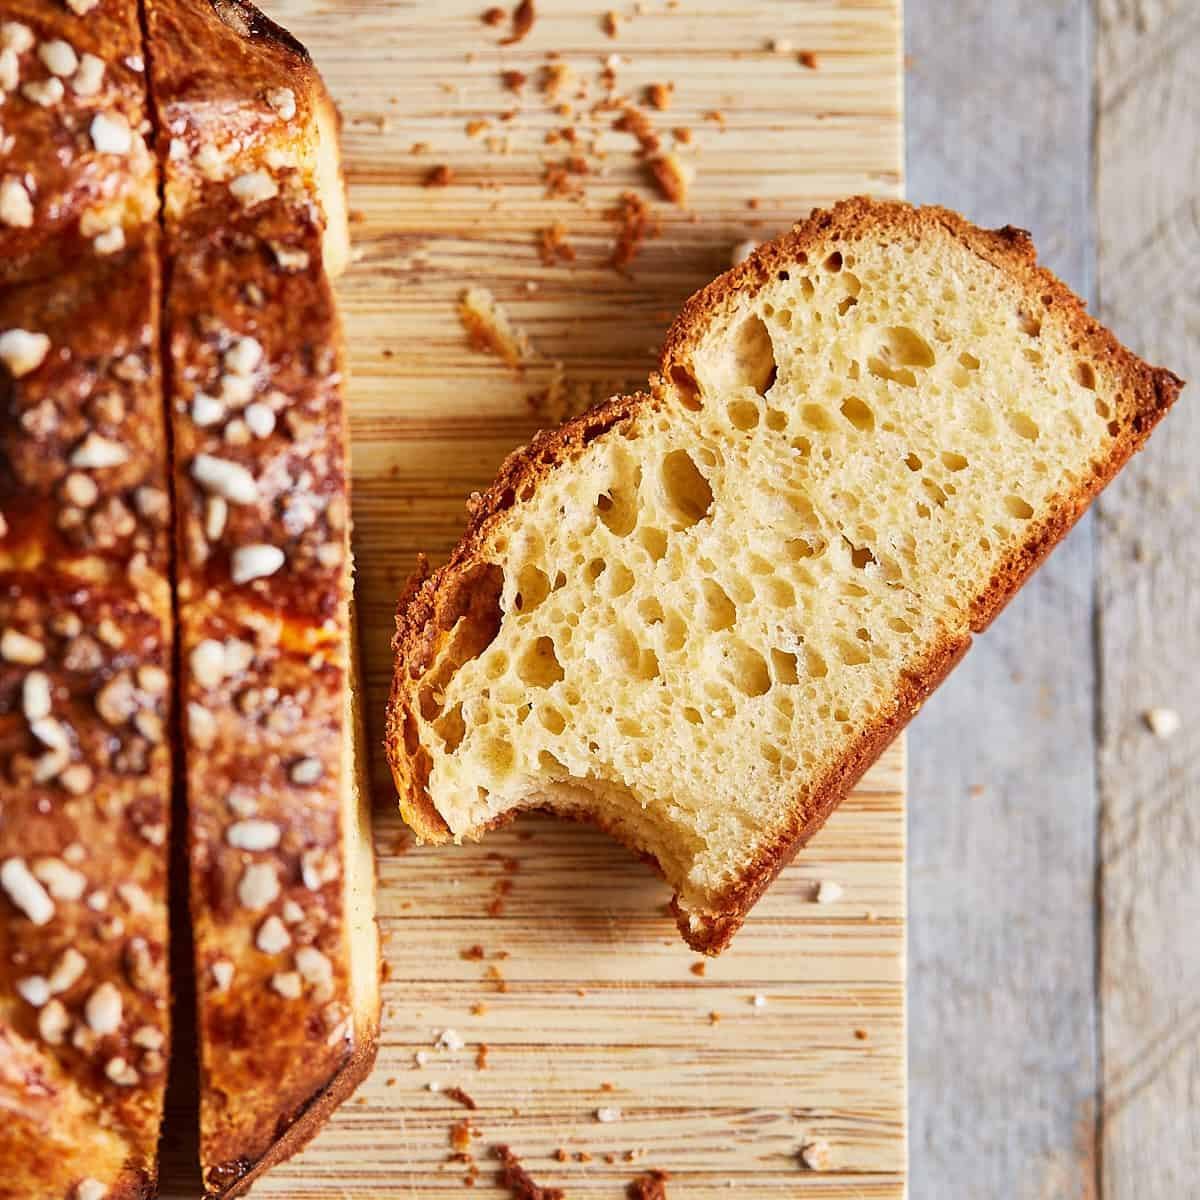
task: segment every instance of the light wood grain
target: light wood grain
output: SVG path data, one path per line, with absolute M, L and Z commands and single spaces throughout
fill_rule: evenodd
M 1196 553 L 1196 517 L 1200 504 L 1196 462 L 1200 420 L 1189 389 L 1167 425 L 1104 498 L 1099 529 L 1099 649 L 1102 665 L 1100 696 L 1102 971 L 1104 1197 L 1137 1200 L 1194 1193 L 1200 1169 L 1200 833 L 1197 820 L 1200 773 L 1200 571 Z M 1104 318 L 1143 352 L 1195 381 L 1200 375 L 1200 126 L 1200 10 L 1190 3 L 1106 3 L 1101 3 L 1097 50 L 1097 203 L 1099 238 L 1099 298 Z M 1177 709 L 1184 725 L 1171 741 L 1155 740 L 1142 715 L 1155 705 Z
M 350 353 L 357 561 L 370 711 L 383 709 L 393 604 L 419 550 L 444 555 L 465 523 L 464 500 L 538 424 L 527 397 L 547 382 L 550 360 L 563 360 L 569 379 L 604 393 L 644 382 L 657 343 L 681 300 L 727 266 L 735 242 L 781 231 L 816 204 L 861 191 L 896 195 L 900 187 L 899 16 L 897 1 L 732 4 L 690 0 L 676 12 L 655 0 L 606 38 L 600 5 L 547 3 L 529 39 L 504 50 L 478 20 L 483 3 L 280 0 L 269 12 L 309 45 L 344 113 L 346 159 L 359 259 L 341 287 Z M 390 971 L 379 1067 L 306 1153 L 256 1186 L 257 1197 L 461 1197 L 465 1166 L 448 1162 L 450 1124 L 469 1114 L 427 1083 L 459 1084 L 477 1100 L 479 1195 L 497 1195 L 487 1146 L 508 1141 L 541 1182 L 566 1186 L 569 1195 L 619 1196 L 639 1169 L 669 1169 L 674 1198 L 743 1194 L 881 1200 L 903 1195 L 906 1166 L 904 983 L 904 761 L 896 746 L 753 913 L 731 950 L 700 976 L 663 907 L 669 893 L 644 866 L 591 830 L 531 818 L 473 848 L 409 849 L 390 786 L 376 763 L 380 909 Z M 619 90 L 635 97 L 653 80 L 676 83 L 673 109 L 655 117 L 660 130 L 690 126 L 696 143 L 683 151 L 697 168 L 689 213 L 654 199 L 663 228 L 626 275 L 607 267 L 614 229 L 604 210 L 627 188 L 652 198 L 629 136 L 611 131 L 612 111 L 595 126 L 610 154 L 580 203 L 544 198 L 541 161 L 567 152 L 543 143 L 547 130 L 571 123 L 549 112 L 534 83 L 548 51 L 558 51 L 592 87 L 606 55 L 620 53 Z M 547 361 L 518 376 L 468 349 L 453 308 L 468 283 L 489 286 Z M 574 266 L 543 267 L 535 250 L 535 231 L 557 219 L 567 222 L 579 258 Z M 531 74 L 517 118 L 501 125 L 496 114 L 515 105 L 497 77 L 508 66 Z M 477 118 L 512 136 L 511 154 L 492 155 L 463 128 Z M 812 1137 L 830 1142 L 831 1170 L 803 1171 L 796 1151 Z M 773 37 L 819 53 L 818 71 L 766 47 Z M 421 177 L 437 162 L 455 169 L 452 186 L 426 190 Z M 436 1035 L 452 1027 L 467 1041 L 462 1051 L 434 1050 Z M 836 904 L 813 902 L 821 879 L 845 888 Z M 621 1122 L 597 1122 L 600 1106 L 620 1106 Z M 478 1043 L 489 1045 L 487 1070 L 475 1067 Z M 592 1161 L 555 1161 L 558 1147 Z M 488 912 L 508 884 L 501 916 Z M 190 1194 L 171 1180 L 169 1200 Z M 484 960 L 460 956 L 480 943 Z M 724 129 L 702 114 L 722 111 Z
M 1096 1181 L 1095 845 L 1098 815 L 1094 739 L 1093 520 L 1085 519 L 995 623 L 912 726 L 910 833 L 910 1062 L 913 1195 L 1069 1200 L 1093 1197 Z M 915 201 L 945 203 L 984 225 L 1011 223 L 1031 230 L 1042 259 L 1087 297 L 1092 273 L 1090 1 L 1078 0 L 912 0 L 907 9 L 909 195 Z

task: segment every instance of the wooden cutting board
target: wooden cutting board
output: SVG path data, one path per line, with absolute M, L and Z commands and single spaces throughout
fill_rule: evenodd
M 852 193 L 899 194 L 902 153 L 900 0 L 746 3 L 689 0 L 622 5 L 615 38 L 606 33 L 602 4 L 543 0 L 529 36 L 512 47 L 480 20 L 484 1 L 276 0 L 267 10 L 309 46 L 345 116 L 344 146 L 358 260 L 341 285 L 351 371 L 355 536 L 370 714 L 383 712 L 394 602 L 419 550 L 442 557 L 464 526 L 464 501 L 541 422 L 530 397 L 549 389 L 559 371 L 569 404 L 643 383 L 669 318 L 690 293 L 727 267 L 734 244 L 779 233 L 813 206 Z M 701 969 L 663 910 L 670 893 L 642 864 L 592 830 L 532 817 L 472 848 L 411 849 L 376 754 L 379 909 L 389 968 L 382 1042 L 376 1073 L 304 1154 L 257 1185 L 259 1198 L 462 1197 L 469 1165 L 450 1161 L 452 1124 L 471 1118 L 478 1195 L 499 1195 L 489 1146 L 508 1143 L 539 1182 L 575 1196 L 616 1197 L 645 1169 L 669 1170 L 672 1199 L 742 1195 L 899 1198 L 906 1174 L 904 974 L 904 762 L 895 746 L 758 906 L 728 953 Z M 612 54 L 617 92 L 640 102 L 649 83 L 674 84 L 669 110 L 649 112 L 668 150 L 675 127 L 691 131 L 678 156 L 695 169 L 686 211 L 658 196 L 631 135 L 610 129 L 617 111 L 588 112 L 606 93 L 600 76 Z M 489 287 L 532 343 L 522 374 L 468 347 L 454 307 L 470 284 Z M 609 266 L 616 226 L 606 211 L 628 190 L 651 203 L 662 228 L 624 273 Z M 581 152 L 590 164 L 580 198 L 546 197 L 545 165 Z M 537 232 L 562 221 L 576 259 L 547 266 L 538 258 Z M 550 53 L 574 73 L 555 99 L 539 90 Z M 828 1170 L 804 1169 L 800 1147 L 828 1142 Z M 461 1086 L 479 1106 L 469 1113 L 438 1088 Z M 835 903 L 814 902 L 821 880 L 844 889 Z M 529 76 L 520 94 L 504 90 L 501 70 Z M 431 168 L 450 167 L 449 186 L 422 186 Z

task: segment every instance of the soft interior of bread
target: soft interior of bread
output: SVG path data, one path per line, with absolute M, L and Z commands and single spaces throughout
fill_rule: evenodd
M 445 632 L 414 697 L 420 742 L 429 755 L 428 794 L 454 837 L 474 836 L 510 810 L 537 805 L 589 815 L 657 858 L 686 912 L 712 912 L 797 821 L 851 747 L 892 715 L 904 674 L 927 671 L 940 650 L 969 638 L 970 613 L 1006 562 L 1111 453 L 1118 383 L 1070 347 L 1068 329 L 1010 277 L 953 239 L 900 235 L 794 264 L 751 296 L 736 295 L 719 311 L 662 397 L 537 482 L 490 531 L 468 578 L 473 614 Z

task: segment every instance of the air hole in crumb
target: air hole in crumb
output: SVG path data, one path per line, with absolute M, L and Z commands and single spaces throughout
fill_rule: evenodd
M 1040 435 L 1040 430 L 1037 424 L 1029 414 L 1024 412 L 1006 413 L 1006 418 L 1011 428 L 1021 437 L 1028 440 L 1036 441 Z
M 805 423 L 812 428 L 822 431 L 830 431 L 834 429 L 835 425 L 832 417 L 828 410 L 822 405 L 814 403 L 804 404 L 801 410 L 801 416 Z
M 655 596 L 647 596 L 638 602 L 638 613 L 643 622 L 651 626 L 662 623 L 664 616 L 661 604 Z
M 453 754 L 461 745 L 466 733 L 466 726 L 462 714 L 462 703 L 460 702 L 442 716 L 434 725 L 434 730 L 442 740 L 447 753 Z
M 832 273 L 837 273 L 841 271 L 843 266 L 843 257 L 841 252 L 835 251 L 828 256 L 824 263 L 825 269 Z
M 888 620 L 889 627 L 895 632 L 903 634 L 912 634 L 913 628 L 908 622 L 901 618 L 897 617 L 893 617 Z
M 921 481 L 925 490 L 930 496 L 938 507 L 944 507 L 947 502 L 947 496 L 944 490 L 934 481 L 925 476 Z
M 947 469 L 953 472 L 957 472 L 965 469 L 968 465 L 968 461 L 966 457 L 958 453 L 950 451 L 943 451 L 940 456 L 943 464 Z
M 667 551 L 667 535 L 661 530 L 654 527 L 643 527 L 639 533 L 639 539 L 643 547 L 655 562 L 660 561 L 665 555 Z
M 517 670 L 522 681 L 531 686 L 546 688 L 562 680 L 565 675 L 557 656 L 554 642 L 550 637 L 543 636 L 536 639 L 521 657 L 517 665 Z
M 558 777 L 566 777 L 569 773 L 565 765 L 550 751 L 543 749 L 538 753 L 538 763 L 539 771 L 553 778 Z
M 607 564 L 602 558 L 595 558 L 590 561 L 585 568 L 585 575 L 589 582 L 595 582 L 603 575 L 607 568 Z
M 632 571 L 622 563 L 618 562 L 613 564 L 606 579 L 609 597 L 616 598 L 624 595 L 632 589 L 635 579 Z
M 773 432 L 781 432 L 787 428 L 787 418 L 785 414 L 778 410 L 774 409 L 768 409 L 766 417 L 766 427 Z
M 837 637 L 835 641 L 839 657 L 844 664 L 849 666 L 862 665 L 869 661 L 869 652 L 862 646 L 856 642 L 844 637 Z
M 552 707 L 538 708 L 538 716 L 544 728 L 554 736 L 560 736 L 566 729 L 566 720 L 560 711 Z
M 1041 331 L 1041 321 L 1036 317 L 1023 310 L 1018 310 L 1018 322 L 1021 329 L 1026 335 L 1035 338 L 1039 336 Z
M 842 403 L 841 408 L 842 415 L 860 432 L 872 432 L 875 427 L 875 419 L 873 411 L 863 400 L 856 396 L 850 396 Z
M 686 450 L 674 450 L 666 456 L 662 465 L 662 481 L 667 500 L 673 509 L 676 521 L 681 528 L 687 528 L 695 525 L 709 514 L 713 501 L 713 494 L 710 486 Z
M 760 413 L 758 405 L 750 401 L 742 400 L 732 402 L 726 407 L 730 422 L 735 428 L 741 431 L 747 431 L 756 427 L 759 423 Z
M 922 460 L 914 453 L 910 452 L 903 461 L 910 471 L 915 472 L 919 472 L 923 466 Z
M 736 607 L 728 594 L 720 584 L 711 578 L 706 578 L 701 581 L 701 589 L 704 607 L 704 619 L 706 627 L 712 631 L 718 631 L 732 627 L 736 618 Z
M 771 649 L 771 660 L 774 676 L 777 682 L 784 685 L 794 685 L 798 683 L 797 656 L 793 653 L 777 649 Z
M 815 293 L 815 288 L 810 278 L 804 275 L 800 280 L 800 288 L 802 297 L 807 301 L 812 299 Z
M 980 360 L 975 356 L 969 352 L 965 351 L 958 356 L 958 363 L 968 370 L 977 370 L 981 364 Z
M 685 719 L 690 723 L 694 725 L 700 725 L 703 719 L 701 713 L 696 708 L 689 706 L 685 706 L 682 711 Z
M 1032 506 L 1020 496 L 1009 495 L 1004 498 L 1004 505 L 1007 512 L 1016 519 L 1027 520 L 1033 516 L 1034 510 Z
M 851 561 L 853 566 L 859 569 L 863 569 L 869 565 L 877 563 L 874 555 L 868 547 L 855 547 L 851 545 Z
M 828 673 L 828 667 L 825 659 L 819 652 L 811 647 L 805 646 L 806 671 L 811 678 L 824 678 Z
M 539 606 L 550 592 L 549 578 L 537 565 L 527 564 L 520 569 L 518 577 L 518 590 L 514 599 L 515 608 L 521 612 L 530 612 Z
M 1095 391 L 1095 373 L 1093 367 L 1088 362 L 1080 361 L 1076 367 L 1076 378 L 1080 385 L 1086 389 Z
M 746 695 L 752 697 L 764 695 L 770 690 L 771 684 L 770 674 L 765 659 L 754 648 L 739 639 L 731 639 L 726 650 L 726 659 L 730 682 Z
M 702 406 L 700 388 L 694 375 L 685 365 L 677 364 L 671 369 L 671 378 L 676 387 L 681 401 L 685 407 L 692 411 L 698 411 Z
M 840 316 L 845 316 L 850 309 L 857 305 L 858 302 L 855 296 L 846 296 L 837 304 L 837 311 Z
M 608 493 L 603 493 L 597 498 L 596 508 L 602 522 L 615 536 L 624 537 L 633 531 L 637 520 L 637 507 L 636 494 L 632 495 L 624 488 L 612 487 Z
M 774 383 L 777 373 L 775 354 L 769 330 L 761 318 L 753 314 L 741 325 L 734 343 L 735 375 L 728 383 L 735 389 L 747 386 L 760 395 L 765 394 Z

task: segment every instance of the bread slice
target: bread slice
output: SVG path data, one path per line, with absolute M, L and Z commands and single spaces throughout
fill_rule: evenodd
M 699 951 L 721 951 L 779 869 L 795 854 L 1165 413 L 1182 384 L 1123 348 L 1036 259 L 1028 234 L 1012 228 L 984 232 L 945 210 L 855 199 L 813 216 L 690 299 L 670 331 L 648 394 L 616 398 L 514 453 L 487 494 L 472 500 L 468 530 L 445 567 L 413 583 L 398 609 L 387 747 L 404 817 L 427 842 L 473 839 L 524 809 L 541 808 L 594 822 L 657 863 L 672 888 L 682 935 Z
M 346 236 L 333 107 L 303 47 L 251 6 L 230 0 L 147 0 L 150 77 L 160 138 L 168 269 L 165 303 L 177 540 L 177 591 L 201 1080 L 200 1155 L 205 1186 L 212 1197 L 240 1194 L 266 1169 L 302 1146 L 373 1065 L 379 1020 L 379 949 L 374 917 L 374 874 L 354 696 L 348 460 L 341 335 L 329 274 L 345 261 Z
M 159 349 L 160 263 L 154 159 L 141 133 L 146 116 L 145 79 L 130 65 L 142 52 L 137 0 L 108 0 L 92 13 L 42 0 L 6 0 L 0 20 L 0 55 L 15 72 L 17 86 L 3 95 L 0 184 L 0 734 L 0 1196 L 37 1200 L 131 1200 L 153 1194 L 167 1062 L 170 1010 L 167 977 L 167 849 L 172 772 L 169 745 L 172 651 L 167 464 Z

